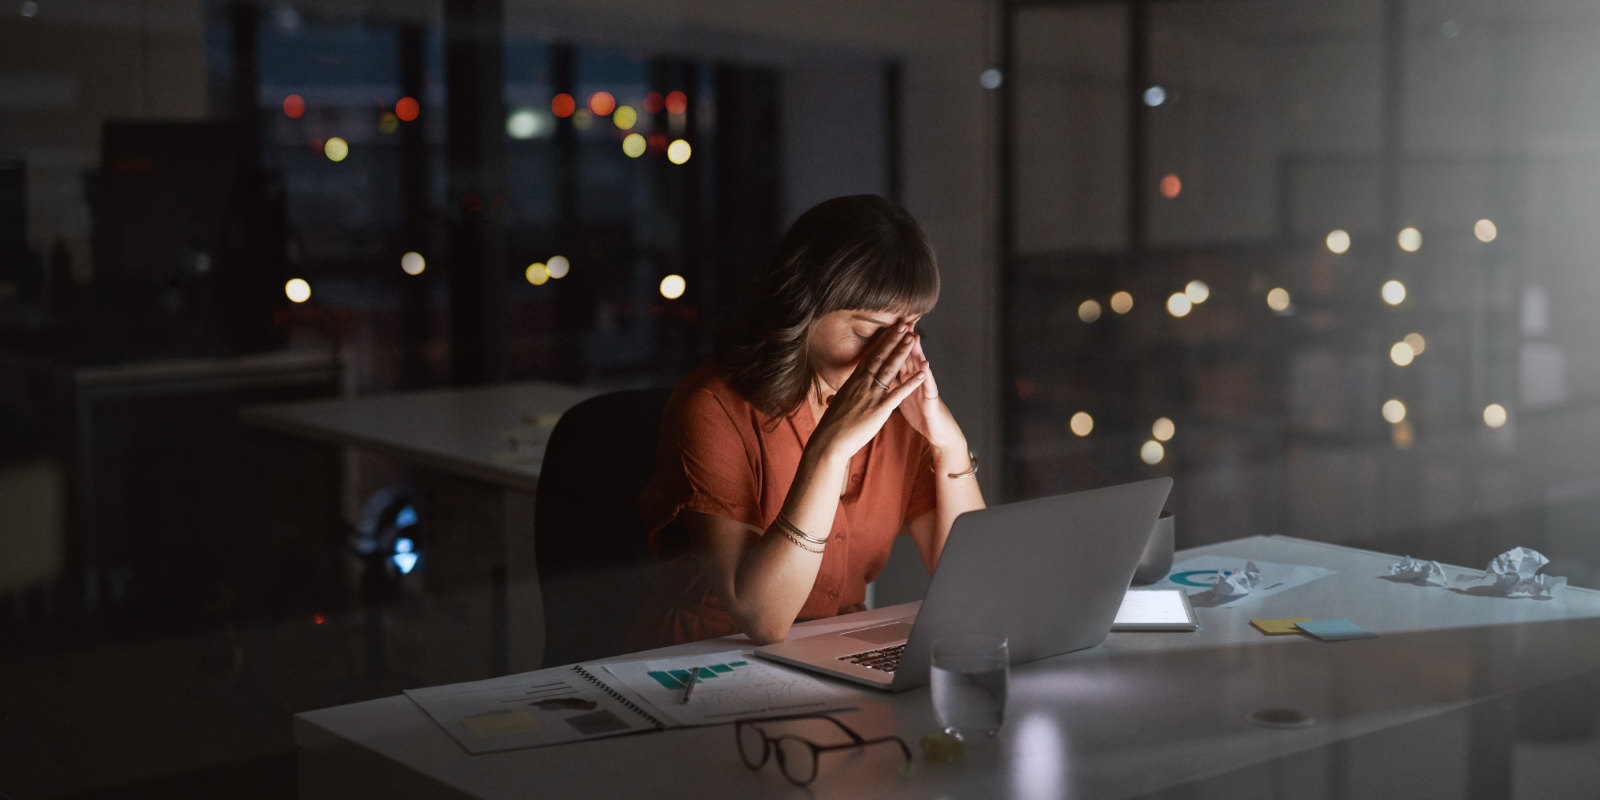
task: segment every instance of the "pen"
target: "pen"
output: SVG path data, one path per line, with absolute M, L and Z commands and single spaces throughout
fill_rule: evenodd
M 701 668 L 697 666 L 692 669 L 690 678 L 686 684 L 683 696 L 681 702 L 685 703 L 689 702 L 694 689 L 698 682 L 698 676 Z

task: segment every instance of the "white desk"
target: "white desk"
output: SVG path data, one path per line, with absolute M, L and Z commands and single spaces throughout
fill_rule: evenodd
M 903 778 L 883 755 L 825 756 L 812 791 L 817 797 L 1131 797 L 1157 793 L 1212 797 L 1462 797 L 1485 780 L 1501 780 L 1520 762 L 1514 700 L 1573 679 L 1600 685 L 1600 592 L 1570 587 L 1546 601 L 1477 596 L 1383 579 L 1396 557 L 1283 537 L 1255 537 L 1179 552 L 1179 559 L 1204 553 L 1330 567 L 1336 574 L 1297 588 L 1229 607 L 1196 609 L 1203 628 L 1198 633 L 1114 633 L 1099 647 L 1017 667 L 1013 673 L 1006 726 L 994 743 L 954 765 L 924 762 L 919 737 L 936 728 L 926 688 L 895 695 L 851 687 L 860 709 L 838 715 L 866 736 L 899 733 L 916 753 L 916 772 Z M 397 696 L 297 715 L 295 737 L 301 749 L 301 797 L 729 797 L 806 796 L 784 780 L 772 764 L 754 773 L 740 763 L 730 726 L 681 729 L 497 754 L 470 756 L 407 699 Z M 1380 637 L 1329 644 L 1298 636 L 1263 637 L 1247 621 L 1287 616 L 1348 617 Z M 1290 707 L 1317 718 L 1308 728 L 1268 728 L 1246 720 L 1251 711 Z M 739 637 L 669 648 L 678 652 L 709 652 L 741 646 Z M 1587 719 L 1589 761 L 1599 755 L 1592 706 Z M 845 624 L 830 620 L 804 625 L 809 632 Z
M 442 389 L 260 406 L 245 409 L 240 416 L 245 422 L 323 445 L 357 448 L 420 469 L 422 514 L 432 533 L 428 580 L 448 592 L 463 605 L 456 615 L 470 624 L 446 626 L 436 633 L 452 640 L 431 642 L 442 651 L 473 651 L 487 646 L 486 666 L 491 673 L 537 668 L 543 649 L 543 611 L 538 589 L 532 536 L 534 501 L 545 444 L 558 417 L 580 401 L 603 392 L 604 388 L 525 382 L 476 387 Z M 486 632 L 476 621 L 490 621 Z M 426 674 L 427 667 L 412 665 Z

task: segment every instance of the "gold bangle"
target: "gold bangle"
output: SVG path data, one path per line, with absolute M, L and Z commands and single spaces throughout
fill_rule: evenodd
M 781 513 L 776 516 L 775 522 L 780 526 L 788 531 L 804 540 L 817 545 L 824 545 L 828 542 L 828 537 L 819 538 L 810 535 L 801 530 L 790 522 Z
M 947 478 L 956 479 L 974 476 L 978 471 L 978 460 L 973 452 L 969 450 L 970 467 L 967 471 L 958 473 L 947 473 Z
M 812 547 L 783 528 L 779 526 L 778 532 L 793 544 L 809 552 L 820 554 L 824 552 L 824 548 L 820 547 Z

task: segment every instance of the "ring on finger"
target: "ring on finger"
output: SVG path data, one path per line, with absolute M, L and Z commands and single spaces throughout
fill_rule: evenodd
M 886 383 L 878 378 L 876 375 L 872 375 L 870 379 L 880 387 L 886 391 L 890 389 L 890 386 Z

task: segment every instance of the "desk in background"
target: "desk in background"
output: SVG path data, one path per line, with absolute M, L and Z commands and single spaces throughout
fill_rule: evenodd
M 423 657 L 459 661 L 462 653 L 484 652 L 482 676 L 537 668 L 543 648 L 543 610 L 536 579 L 533 542 L 533 508 L 545 443 L 560 413 L 604 389 L 526 382 L 477 387 L 430 390 L 252 407 L 241 413 L 247 423 L 293 436 L 320 447 L 355 448 L 417 469 L 421 493 L 419 513 L 429 530 L 426 573 L 429 591 L 448 594 L 455 605 L 450 613 L 460 621 L 432 633 L 451 640 L 433 640 Z M 449 668 L 412 664 L 420 674 L 445 674 Z
M 816 797 L 1118 798 L 1151 795 L 1222 797 L 1510 797 L 1524 791 L 1545 800 L 1548 786 L 1570 786 L 1597 762 L 1595 689 L 1600 689 L 1600 592 L 1569 586 L 1547 601 L 1477 596 L 1444 588 L 1391 582 L 1383 577 L 1398 557 L 1285 537 L 1253 537 L 1180 552 L 1178 560 L 1204 554 L 1327 567 L 1335 574 L 1296 588 L 1228 607 L 1197 609 L 1202 628 L 1197 633 L 1113 633 L 1102 646 L 1015 667 L 1005 727 L 991 748 L 976 748 L 958 765 L 917 761 L 914 775 L 902 777 L 882 758 L 825 756 L 812 791 Z M 742 766 L 730 725 L 672 730 L 496 754 L 468 755 L 406 697 L 397 696 L 297 715 L 302 799 L 376 797 L 676 797 L 687 798 L 808 796 L 786 782 L 772 765 L 756 773 Z M 917 751 L 920 736 L 936 728 L 927 688 L 891 695 L 840 683 L 860 707 L 838 715 L 867 737 L 896 732 Z M 1299 636 L 1265 637 L 1248 620 L 1289 616 L 1349 617 L 1379 637 L 1327 644 Z M 1247 720 L 1252 711 L 1293 708 L 1317 720 L 1299 728 L 1272 728 Z M 743 636 L 677 646 L 657 652 L 685 654 L 750 646 Z M 1581 756 L 1554 770 L 1543 766 L 1549 743 Z M 861 620 L 803 623 L 793 635 L 817 633 Z M 866 612 L 888 620 L 895 609 Z

